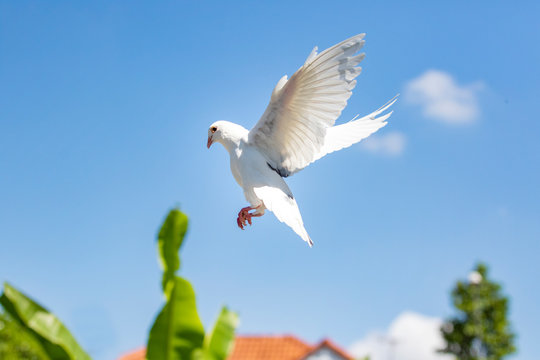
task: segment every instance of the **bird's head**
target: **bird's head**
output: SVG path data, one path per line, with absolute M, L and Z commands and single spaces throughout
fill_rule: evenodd
M 247 130 L 239 125 L 226 121 L 217 121 L 210 126 L 208 130 L 208 135 L 207 148 L 210 148 L 214 142 L 219 142 L 227 148 L 230 142 L 234 142 L 239 139 L 246 134 L 247 134 Z
M 207 148 L 210 148 L 213 143 L 216 142 L 220 142 L 223 138 L 223 121 L 217 121 L 210 126 L 208 130 L 208 135 Z

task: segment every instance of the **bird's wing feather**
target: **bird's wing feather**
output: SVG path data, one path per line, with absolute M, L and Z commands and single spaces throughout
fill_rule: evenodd
M 274 90 L 269 104 L 264 114 L 249 134 L 248 141 L 255 146 L 266 156 L 270 164 L 283 176 L 287 176 L 302 169 L 314 160 L 324 146 L 327 129 L 332 127 L 346 105 L 356 83 L 355 78 L 361 73 L 361 67 L 356 66 L 364 59 L 364 54 L 355 55 L 364 44 L 364 33 L 352 37 L 318 54 L 316 47 L 311 53 L 304 64 L 288 81 L 286 76 L 280 79 Z
M 305 229 L 301 215 L 294 197 L 288 195 L 279 188 L 270 186 L 261 186 L 253 189 L 257 197 L 262 200 L 266 208 L 273 212 L 276 217 L 279 221 L 283 222 L 293 229 L 302 239 L 308 243 L 311 248 L 313 243 L 306 230 Z
M 394 98 L 377 110 L 366 116 L 359 119 L 355 118 L 347 123 L 329 128 L 326 134 L 323 145 L 318 154 L 314 157 L 312 161 L 315 161 L 328 154 L 350 146 L 366 138 L 387 124 L 386 120 L 391 116 L 392 112 L 387 113 L 381 116 L 380 115 L 396 102 L 397 94 Z

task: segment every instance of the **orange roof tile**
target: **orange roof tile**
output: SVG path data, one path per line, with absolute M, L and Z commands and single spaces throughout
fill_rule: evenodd
M 140 349 L 139 349 L 121 356 L 118 360 L 145 360 L 146 352 L 146 348 L 142 348 Z
M 233 350 L 228 360 L 301 360 L 306 358 L 310 355 L 325 347 L 330 349 L 345 359 L 350 360 L 354 359 L 339 347 L 329 340 L 325 339 L 315 346 L 311 346 L 294 336 L 287 335 L 285 336 L 239 336 L 236 338 Z M 122 356 L 117 360 L 145 360 L 146 350 L 147 349 L 143 348 Z
M 241 336 L 236 338 L 235 344 L 232 353 L 227 360 L 299 360 L 313 348 L 297 338 L 293 336 Z

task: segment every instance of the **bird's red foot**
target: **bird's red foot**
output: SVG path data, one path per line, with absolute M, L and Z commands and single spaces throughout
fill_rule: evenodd
M 238 225 L 240 229 L 244 230 L 244 226 L 247 226 L 247 224 L 252 225 L 252 221 L 251 218 L 254 217 L 259 217 L 263 215 L 263 213 L 250 213 L 251 210 L 257 210 L 261 205 L 257 206 L 259 207 L 252 207 L 250 206 L 242 208 L 238 214 L 237 221 L 237 225 Z

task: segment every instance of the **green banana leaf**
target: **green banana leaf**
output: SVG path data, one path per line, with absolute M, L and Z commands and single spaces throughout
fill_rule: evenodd
M 8 314 L 23 327 L 29 329 L 39 340 L 48 356 L 52 359 L 59 360 L 91 360 L 90 356 L 82 349 L 68 330 L 57 317 L 7 283 L 4 283 L 4 291 L 0 299 L 0 303 Z
M 168 282 L 174 278 L 175 272 L 180 268 L 180 260 L 178 252 L 183 242 L 188 226 L 188 217 L 178 209 L 174 209 L 170 211 L 161 228 L 158 235 L 158 247 L 159 259 L 163 269 L 162 287 L 167 299 L 169 296 L 171 289 L 167 289 L 167 285 L 172 283 Z
M 197 348 L 202 347 L 204 338 L 204 329 L 197 312 L 194 290 L 189 282 L 181 277 L 175 276 L 169 282 L 166 286 L 170 291 L 168 299 L 155 321 L 150 332 L 147 347 L 147 360 L 187 360 L 191 359 L 192 352 Z
M 30 329 L 26 329 L 13 319 L 6 313 L 0 310 L 0 359 L 5 360 L 51 360 L 47 354 L 38 338 L 32 333 Z
M 213 329 L 205 338 L 203 348 L 197 350 L 194 354 L 192 360 L 225 360 L 230 354 L 233 348 L 235 336 L 235 330 L 239 322 L 239 318 L 237 313 L 230 311 L 227 307 L 223 307 Z

